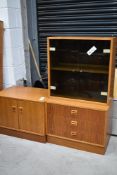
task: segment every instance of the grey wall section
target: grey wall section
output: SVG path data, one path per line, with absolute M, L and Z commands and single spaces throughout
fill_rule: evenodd
M 27 85 L 30 86 L 32 85 L 31 78 L 31 71 L 30 56 L 29 50 L 28 37 L 28 28 L 27 13 L 27 9 L 26 0 L 20 0 L 21 4 L 22 21 L 23 31 L 24 48 L 25 58 L 26 72 Z
M 38 66 L 40 66 L 39 61 L 39 52 L 38 47 L 39 49 L 38 44 L 38 39 L 37 24 L 37 20 L 36 5 L 36 0 L 27 0 L 27 7 L 28 23 L 28 30 L 29 38 L 31 42 L 32 46 L 33 47 L 36 58 L 36 59 Z M 31 65 L 31 75 L 32 85 L 34 85 L 35 81 L 39 80 L 39 78 L 34 64 L 31 54 L 30 55 L 31 61 L 30 59 Z

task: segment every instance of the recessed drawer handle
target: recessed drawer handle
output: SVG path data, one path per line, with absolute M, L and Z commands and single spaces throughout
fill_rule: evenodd
M 77 134 L 77 132 L 73 132 L 72 130 L 71 135 L 72 136 L 76 136 Z
M 78 112 L 78 110 L 71 110 L 71 114 L 77 114 Z
M 15 112 L 16 112 L 16 106 L 12 106 L 12 111 Z
M 77 126 L 78 122 L 76 121 L 71 121 L 71 125 Z

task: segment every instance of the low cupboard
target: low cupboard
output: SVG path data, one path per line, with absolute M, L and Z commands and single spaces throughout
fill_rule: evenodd
M 3 133 L 10 133 L 14 135 L 18 135 L 19 137 L 28 138 L 34 140 L 45 142 L 46 141 L 45 124 L 45 97 L 47 97 L 47 90 L 35 88 L 25 87 L 14 87 L 6 89 L 0 92 L 0 132 Z

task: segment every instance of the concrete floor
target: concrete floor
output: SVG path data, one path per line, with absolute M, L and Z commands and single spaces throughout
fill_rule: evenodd
M 0 175 L 117 175 L 117 137 L 111 137 L 111 138 L 107 151 L 105 155 L 100 155 L 77 150 L 60 146 L 52 144 L 44 144 L 30 141 L 13 137 L 2 135 L 0 135 Z

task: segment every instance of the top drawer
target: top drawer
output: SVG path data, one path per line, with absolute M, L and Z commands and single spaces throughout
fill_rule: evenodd
M 105 112 L 103 111 L 93 110 L 84 108 L 74 107 L 61 105 L 53 104 L 48 104 L 47 106 L 48 114 L 52 116 L 53 115 L 58 116 L 60 119 L 62 116 L 62 119 L 65 118 L 68 120 L 69 119 L 76 118 L 76 120 L 81 120 L 97 123 L 97 124 L 100 123 L 100 124 L 103 123 L 103 122 L 105 118 Z

